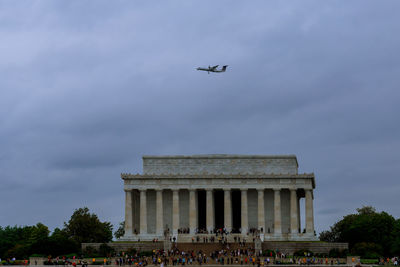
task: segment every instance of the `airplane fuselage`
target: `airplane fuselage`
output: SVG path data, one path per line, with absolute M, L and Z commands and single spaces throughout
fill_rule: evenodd
M 198 67 L 197 70 L 210 72 L 221 73 L 226 71 L 227 65 L 223 66 L 222 69 L 219 70 L 217 69 L 218 65 L 217 66 L 206 68 L 204 68 Z
M 212 72 L 217 72 L 215 73 L 221 72 L 225 72 L 221 70 L 216 70 L 204 68 L 197 68 L 197 70 L 205 71 Z

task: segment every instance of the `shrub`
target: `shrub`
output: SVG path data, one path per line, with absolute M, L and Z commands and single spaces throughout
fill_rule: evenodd
M 360 243 L 356 243 L 352 249 L 351 252 L 352 255 L 358 255 L 363 258 L 373 259 L 374 258 L 378 258 L 382 256 L 383 254 L 383 247 L 378 244 L 370 242 L 362 242 Z
M 105 244 L 101 244 L 99 248 L 99 253 L 100 255 L 105 257 L 109 257 L 115 253 L 115 250 L 111 247 L 108 245 L 104 243 Z
M 95 248 L 91 246 L 87 246 L 83 251 L 84 257 L 91 258 L 100 257 L 99 253 L 98 252 Z
M 30 257 L 46 257 L 46 255 L 42 254 L 34 254 L 30 255 Z
M 346 249 L 341 250 L 337 248 L 334 248 L 330 250 L 328 256 L 334 258 L 343 258 L 347 256 L 348 254 L 348 250 Z
M 25 260 L 17 260 L 13 261 L 0 261 L 0 264 L 3 265 L 25 265 Z

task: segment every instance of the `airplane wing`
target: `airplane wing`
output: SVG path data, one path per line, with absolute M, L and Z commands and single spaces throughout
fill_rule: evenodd
M 217 65 L 212 67 L 210 68 L 214 70 L 220 65 Z

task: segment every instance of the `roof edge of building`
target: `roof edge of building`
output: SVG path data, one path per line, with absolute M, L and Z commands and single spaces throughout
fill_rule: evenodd
M 251 154 L 196 154 L 192 155 L 143 155 L 142 158 L 143 160 L 148 159 L 294 159 L 298 168 L 298 163 L 296 155 L 292 154 L 273 155 Z
M 160 159 L 182 159 L 213 158 L 217 158 L 228 159 L 232 158 L 234 159 L 239 158 L 260 159 L 267 158 L 265 159 L 276 158 L 297 158 L 296 155 L 292 154 L 282 155 L 270 155 L 250 154 L 200 154 L 196 155 L 143 155 L 142 158 L 145 159 L 149 159 L 153 158 Z

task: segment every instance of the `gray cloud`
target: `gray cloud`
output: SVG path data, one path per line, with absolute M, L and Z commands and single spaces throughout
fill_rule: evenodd
M 141 172 L 141 154 L 245 153 L 276 154 L 295 153 L 298 157 L 301 172 L 315 172 L 317 185 L 315 196 L 316 225 L 318 231 L 325 230 L 342 216 L 364 205 L 371 205 L 399 217 L 400 211 L 393 198 L 398 191 L 399 156 L 398 89 L 400 70 L 398 47 L 400 46 L 398 9 L 400 4 L 396 1 L 375 2 L 371 1 L 340 2 L 306 1 L 299 3 L 278 3 L 255 1 L 250 3 L 214 2 L 189 3 L 158 2 L 134 3 L 126 1 L 69 1 L 59 2 L 34 1 L 0 3 L 0 158 L 1 181 L 0 202 L 9 204 L 0 206 L 0 225 L 31 224 L 41 221 L 52 228 L 62 226 L 76 208 L 87 205 L 103 219 L 117 223 L 123 219 L 123 193 L 120 172 Z M 209 75 L 195 71 L 195 67 L 227 63 L 230 70 L 222 75 Z

